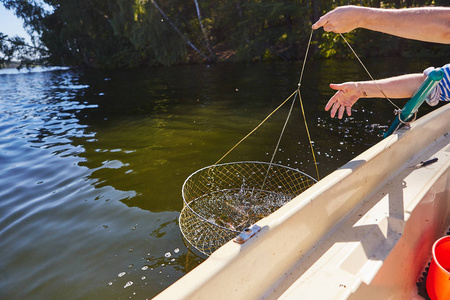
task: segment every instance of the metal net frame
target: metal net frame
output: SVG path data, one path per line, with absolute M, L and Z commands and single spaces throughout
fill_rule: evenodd
M 249 162 L 238 162 L 215 165 L 203 168 L 190 175 L 183 184 L 182 191 L 184 206 L 179 217 L 180 229 L 185 240 L 198 251 L 208 256 L 223 245 L 237 236 L 245 229 L 273 212 L 316 183 L 315 179 L 299 170 L 272 163 L 251 161 Z

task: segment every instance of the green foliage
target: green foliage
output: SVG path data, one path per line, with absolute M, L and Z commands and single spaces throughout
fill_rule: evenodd
M 339 35 L 332 33 L 328 32 L 324 32 L 321 36 L 321 41 L 318 47 L 319 48 L 318 55 L 321 57 L 328 58 L 337 57 L 341 58 L 345 57 L 349 58 L 352 57 L 351 53 L 348 47 L 343 39 Z M 345 37 L 350 44 L 354 44 L 355 36 L 353 33 L 345 34 Z
M 35 33 L 39 40 L 36 48 L 49 50 L 39 57 L 46 57 L 50 63 L 60 65 L 81 65 L 102 68 L 125 68 L 142 66 L 163 65 L 222 60 L 241 61 L 295 60 L 303 58 L 311 30 L 311 25 L 318 17 L 337 6 L 350 4 L 377 7 L 398 7 L 435 5 L 446 5 L 443 0 L 357 0 L 336 0 L 332 1 L 318 0 L 86 0 L 82 1 L 64 0 L 0 0 L 6 8 L 11 9 L 24 20 L 28 30 Z M 360 56 L 393 56 L 448 55 L 448 47 L 405 40 L 365 30 L 356 30 L 344 35 Z M 354 57 L 340 36 L 320 29 L 314 34 L 314 57 L 330 58 Z M 6 61 L 14 53 L 26 53 L 26 47 L 8 43 L 0 39 L 0 49 Z
M 290 60 L 299 58 L 299 50 L 305 46 L 310 28 L 311 23 L 307 19 L 307 10 L 296 1 L 277 1 L 264 0 L 260 1 L 248 1 L 240 4 L 240 9 L 239 18 L 237 22 L 236 30 L 232 36 L 232 42 L 236 51 L 237 60 L 250 60 L 255 59 L 259 60 L 278 59 Z
M 0 34 L 0 68 L 4 67 L 8 65 L 13 61 L 19 61 L 16 68 L 29 67 L 38 64 L 44 64 L 44 60 L 46 57 L 46 50 L 33 46 L 27 44 L 23 38 L 15 36 L 11 38 L 1 33 Z

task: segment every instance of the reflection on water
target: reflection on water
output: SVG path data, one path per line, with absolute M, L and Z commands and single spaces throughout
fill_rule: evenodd
M 43 72 L 0 72 L 0 261 L 0 289 L 5 299 L 94 299 L 151 298 L 199 263 L 201 259 L 190 253 L 181 238 L 177 218 L 182 207 L 181 188 L 184 180 L 196 170 L 212 164 L 253 128 L 296 89 L 300 64 L 276 63 L 272 64 L 199 66 L 115 72 L 104 72 L 89 70 L 55 70 Z M 381 100 L 368 100 L 356 105 L 352 117 L 341 120 L 331 120 L 323 108 L 332 93 L 327 83 L 366 78 L 359 65 L 352 61 L 310 61 L 307 66 L 302 87 L 302 96 L 322 178 L 381 139 L 380 133 L 393 119 L 391 104 Z M 299 107 L 294 112 L 275 159 L 277 163 L 296 168 L 314 176 L 315 171 Z M 228 156 L 226 161 L 260 160 L 269 161 L 289 108 L 285 107 Z M 392 62 L 368 62 L 368 68 L 378 77 L 400 74 L 396 68 L 420 72 L 428 63 Z

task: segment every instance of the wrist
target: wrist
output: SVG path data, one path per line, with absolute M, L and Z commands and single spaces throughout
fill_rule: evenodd
M 355 29 L 358 28 L 363 28 L 364 26 L 364 21 L 367 16 L 368 12 L 366 8 L 364 7 L 359 6 L 355 6 L 355 13 L 354 11 L 355 19 Z
M 382 10 L 381 9 L 368 7 L 357 6 L 358 8 L 356 15 L 356 28 L 360 28 L 371 29 L 374 25 L 378 25 L 381 21 L 377 19 L 380 14 L 378 13 Z
M 355 84 L 357 88 L 357 89 L 359 92 L 359 98 L 364 98 L 368 96 L 364 88 L 365 87 L 362 87 L 359 83 L 355 82 Z

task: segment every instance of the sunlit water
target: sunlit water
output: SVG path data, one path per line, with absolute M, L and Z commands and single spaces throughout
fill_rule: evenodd
M 183 182 L 191 173 L 216 161 L 296 89 L 301 63 L 273 63 L 273 64 L 193 66 L 115 72 L 63 69 L 31 72 L 0 70 L 0 298 L 9 299 L 144 299 L 153 297 L 203 260 L 189 251 L 182 239 L 177 220 L 182 207 L 181 188 Z M 302 91 L 309 129 L 314 144 L 320 175 L 324 177 L 381 139 L 380 133 L 393 119 L 393 107 L 384 100 L 367 100 L 356 105 L 352 117 L 333 121 L 323 109 L 332 92 L 327 83 L 367 78 L 358 63 L 353 61 L 310 61 L 305 72 Z M 277 163 L 296 168 L 316 178 L 316 174 L 300 109 L 297 104 L 275 158 Z M 269 161 L 289 109 L 288 104 L 227 157 L 224 162 L 251 160 Z M 368 67 L 376 78 L 395 75 L 410 71 L 419 72 L 428 66 L 428 62 L 409 63 L 387 60 L 369 62 Z

